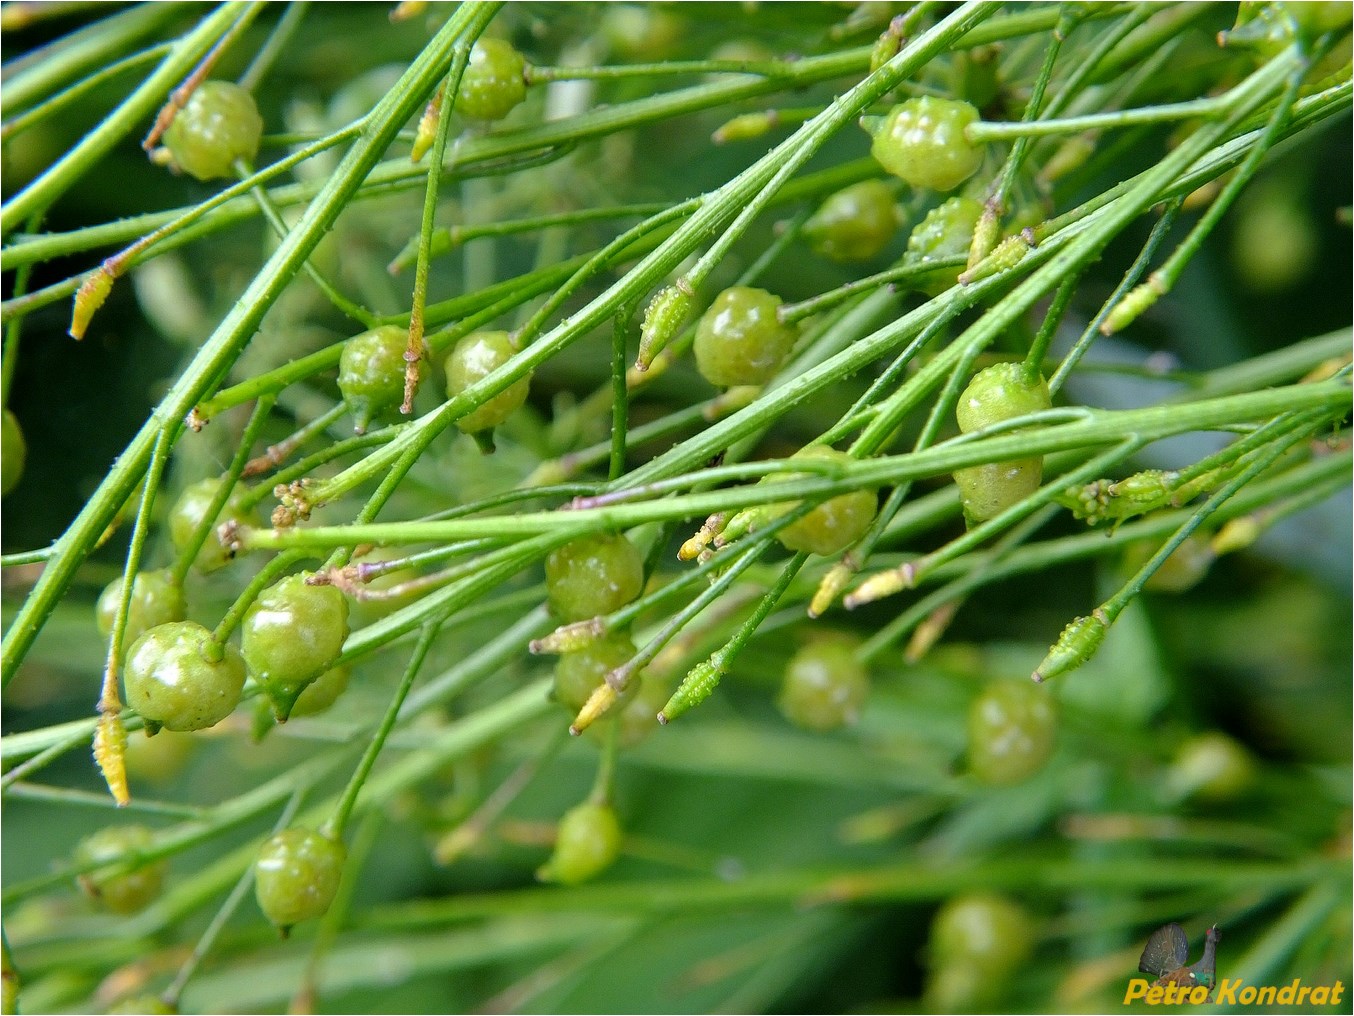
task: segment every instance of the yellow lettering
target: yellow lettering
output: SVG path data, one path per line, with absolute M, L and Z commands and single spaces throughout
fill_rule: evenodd
M 1276 986 L 1270 985 L 1259 987 L 1257 994 L 1257 1003 L 1264 1004 L 1272 1005 L 1276 1003 L 1278 990 Z
M 1124 998 L 1124 1004 L 1126 1005 L 1137 999 L 1143 998 L 1147 991 L 1150 982 L 1143 978 L 1132 978 L 1129 982 Z
M 1208 998 L 1208 988 L 1203 985 L 1198 985 L 1190 990 L 1187 1000 L 1189 1004 L 1198 1005 L 1204 1004 Z
M 1255 1002 L 1257 994 L 1257 989 L 1253 986 L 1247 986 L 1238 992 L 1238 997 L 1241 1003 L 1245 1005 L 1249 1005 Z
M 1344 989 L 1343 981 L 1337 981 L 1330 992 L 1329 1004 L 1334 1005 L 1338 1005 L 1341 1000 L 1341 996 Z
M 1297 990 L 1300 985 L 1300 980 L 1296 979 L 1277 991 L 1276 1000 L 1277 1004 L 1288 1005 L 1293 1004 Z
M 1323 1006 L 1329 1004 L 1331 991 L 1331 987 L 1322 985 L 1312 989 L 1310 999 L 1311 1004 L 1315 1006 Z
M 1162 1004 L 1164 994 L 1164 990 L 1161 986 L 1153 985 L 1147 992 L 1145 1000 L 1148 1005 L 1158 1005 Z
M 1219 1005 L 1236 1005 L 1236 994 L 1242 983 L 1240 979 L 1224 978 L 1218 983 L 1216 1000 Z
M 1295 1004 L 1300 1005 L 1305 1001 L 1306 1001 L 1312 990 L 1309 986 L 1303 986 L 1298 989 L 1296 998 L 1294 999 Z

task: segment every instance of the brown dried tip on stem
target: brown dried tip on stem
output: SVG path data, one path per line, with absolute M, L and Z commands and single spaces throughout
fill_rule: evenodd
M 420 366 L 422 343 L 422 330 L 421 323 L 416 329 L 411 321 L 410 338 L 404 357 L 406 363 L 404 397 L 399 411 L 404 415 L 411 415 L 413 411 L 413 403 L 421 378 Z
M 200 431 L 211 421 L 201 415 L 197 407 L 194 407 L 188 414 L 184 422 L 187 427 L 196 433 Z

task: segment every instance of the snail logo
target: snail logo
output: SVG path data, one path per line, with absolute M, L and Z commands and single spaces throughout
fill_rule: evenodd
M 1320 1006 L 1341 1004 L 1345 988 L 1341 980 L 1331 984 L 1305 985 L 1300 977 L 1284 985 L 1249 985 L 1241 978 L 1216 978 L 1216 955 L 1220 934 L 1216 926 L 1210 927 L 1205 934 L 1203 954 L 1194 964 L 1187 965 L 1189 950 L 1188 938 L 1180 924 L 1170 923 L 1159 928 L 1149 937 L 1139 960 L 1139 971 L 1156 979 L 1131 978 L 1123 1000 L 1125 1005 L 1138 1001 L 1148 1005 L 1200 1005 L 1215 1001 L 1223 1005 Z

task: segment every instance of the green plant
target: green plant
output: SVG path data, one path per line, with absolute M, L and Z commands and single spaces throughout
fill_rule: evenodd
M 796 726 L 815 731 L 831 730 L 855 722 L 868 696 L 870 683 L 868 671 L 856 655 L 861 645 L 850 637 L 820 637 L 799 650 L 789 659 L 777 701 L 780 711 Z
M 1115 1009 L 1146 935 L 1165 924 L 1222 929 L 1217 968 L 1256 984 L 1350 980 L 1348 884 L 1350 351 L 1348 206 L 1349 12 L 1271 4 L 526 4 L 262 4 L 5 5 L 0 222 L 3 438 L 4 931 L 6 998 L 22 1011 L 104 1011 L 124 993 L 187 1011 L 826 1011 Z M 104 866 L 72 851 L 118 807 L 152 830 L 135 863 L 174 862 L 175 882 L 135 916 L 68 919 L 76 879 Z M 203 181 L 159 165 L 214 82 L 232 83 L 263 115 L 257 150 L 227 152 Z M 1021 912 L 1026 961 L 985 967 L 975 951 L 925 951 L 921 932 L 945 901 L 996 895 Z M 538 884 L 533 874 L 579 801 L 625 814 L 624 863 L 575 884 Z M 311 915 L 285 944 L 247 901 L 260 842 L 297 829 L 319 858 L 280 897 Z M 321 649 L 273 629 L 250 681 L 238 651 L 280 587 L 323 606 Z M 784 678 L 799 647 L 847 688 L 793 722 Z M 865 131 L 890 117 L 918 142 L 879 132 L 879 150 L 937 175 L 887 176 Z M 170 616 L 143 633 L 148 575 L 164 575 Z M 996 694 L 1001 714 L 970 740 L 970 707 Z M 313 720 L 273 725 L 270 692 L 301 714 L 327 705 Z M 170 742 L 143 729 L 208 725 Z
M 26 445 L 22 431 L 14 414 L 6 408 L 0 418 L 0 477 L 0 493 L 7 494 L 17 485 L 22 476 L 26 459 Z
M 341 842 L 322 833 L 302 828 L 289 828 L 271 837 L 260 847 L 254 863 L 255 895 L 260 908 L 268 919 L 284 933 L 297 923 L 324 916 L 337 894 L 346 858 L 346 850 Z
M 152 845 L 153 832 L 144 825 L 124 825 L 106 826 L 77 844 L 74 856 L 77 864 L 88 869 L 78 879 L 82 891 L 100 906 L 116 914 L 132 914 L 142 910 L 161 894 L 168 865 L 163 860 L 138 863 L 137 855 Z
M 554 849 L 550 859 L 536 872 L 539 879 L 564 885 L 576 885 L 592 880 L 614 863 L 619 853 L 622 834 L 618 818 L 613 807 L 589 801 L 571 808 L 561 819 L 558 825 Z
M 134 576 L 123 638 L 125 643 L 130 645 L 151 628 L 174 621 L 183 621 L 186 616 L 186 601 L 181 588 L 169 571 L 139 572 Z M 112 634 L 123 592 L 124 579 L 118 578 L 109 584 L 100 595 L 96 604 L 96 623 L 99 631 L 105 638 Z
M 249 92 L 230 82 L 206 81 L 196 87 L 185 104 L 174 116 L 163 136 L 163 141 L 175 167 L 201 181 L 233 176 L 237 161 L 252 162 L 257 154 L 264 124 Z
M 966 101 L 922 96 L 902 102 L 891 110 L 873 138 L 871 152 L 884 168 L 913 187 L 928 188 L 941 192 L 951 191 L 977 172 L 983 158 L 983 149 L 971 141 L 965 130 L 979 120 L 978 111 Z
M 983 783 L 1000 786 L 1022 782 L 1043 768 L 1053 754 L 1058 726 L 1056 707 L 1045 690 L 1022 682 L 999 681 L 991 684 L 970 704 L 968 716 L 968 763 L 970 771 Z

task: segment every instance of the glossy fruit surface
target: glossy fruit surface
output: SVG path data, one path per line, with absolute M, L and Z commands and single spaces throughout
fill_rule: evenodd
M 294 717 L 312 716 L 328 710 L 347 689 L 351 676 L 351 668 L 345 664 L 328 669 L 306 685 L 292 706 L 289 716 Z
M 643 588 L 643 559 L 638 549 L 623 535 L 598 534 L 577 539 L 552 552 L 545 561 L 548 602 L 554 615 L 564 621 L 578 621 L 614 611 L 638 597 Z
M 566 885 L 576 885 L 591 880 L 611 865 L 619 855 L 622 833 L 616 813 L 610 806 L 586 802 L 573 808 L 563 816 L 558 827 L 553 855 L 537 873 L 539 879 Z
M 205 517 L 222 483 L 222 478 L 209 477 L 194 483 L 185 488 L 171 510 L 168 523 L 171 542 L 176 550 L 181 552 L 186 548 Z M 231 560 L 231 552 L 222 545 L 214 532 L 209 532 L 194 561 L 194 565 L 199 571 L 210 572 L 221 568 Z M 248 516 L 244 505 L 245 489 L 237 483 L 214 522 L 214 528 L 229 521 L 244 522 Z
M 845 262 L 867 260 L 879 254 L 893 239 L 900 225 L 899 213 L 892 189 L 882 180 L 869 180 L 852 185 L 829 196 L 803 227 L 803 232 L 816 252 L 832 261 Z
M 295 827 L 272 836 L 261 847 L 255 863 L 255 891 L 258 904 L 271 923 L 284 930 L 300 922 L 326 914 L 337 892 L 346 858 L 346 849 L 343 843 L 311 830 Z
M 15 487 L 21 478 L 26 461 L 26 443 L 17 419 L 10 410 L 5 409 L 0 420 L 0 495 L 7 494 Z
M 481 120 L 500 120 L 525 99 L 526 91 L 525 73 L 526 63 L 521 54 L 508 43 L 500 39 L 480 38 L 473 47 L 460 86 L 455 109 L 465 116 Z
M 970 770 L 979 780 L 990 785 L 1004 786 L 1022 782 L 1044 767 L 1054 750 L 1057 731 L 1057 712 L 1051 696 L 1040 687 L 1026 681 L 997 681 L 989 685 L 970 707 L 968 717 L 968 757 Z
M 314 573 L 302 572 L 282 579 L 262 592 L 247 612 L 241 628 L 241 652 L 251 677 L 263 687 L 273 704 L 275 713 L 280 720 L 287 718 L 296 699 L 307 685 L 331 667 L 341 652 L 348 635 L 348 604 L 342 592 L 332 585 L 307 585 L 306 578 Z
M 700 319 L 694 341 L 694 353 L 698 369 L 707 380 L 718 386 L 755 385 L 769 381 L 783 365 L 791 352 L 797 336 L 796 328 L 779 322 L 777 312 L 783 302 L 771 292 L 751 287 L 732 287 L 722 292 Z
M 956 406 L 956 418 L 962 433 L 969 433 L 1018 417 L 1048 409 L 1051 403 L 1047 384 L 1041 376 L 1028 377 L 1022 363 L 1002 362 L 978 372 L 961 395 Z M 959 470 L 954 474 L 965 516 L 970 523 L 984 522 L 1036 492 L 1042 481 L 1042 456 L 1022 459 L 986 464 Z
M 1026 375 L 1023 364 L 1015 362 L 1001 362 L 978 372 L 961 395 L 956 405 L 956 417 L 961 433 L 969 433 L 1017 417 L 1049 409 L 1051 402 L 1047 384 L 1041 376 L 1030 378 Z
M 403 327 L 386 325 L 356 335 L 344 343 L 339 363 L 338 387 L 354 418 L 356 433 L 363 433 L 372 422 L 400 405 L 403 401 L 406 366 L 405 355 L 409 335 Z
M 872 142 L 872 154 L 883 167 L 912 186 L 944 192 L 952 190 L 975 173 L 981 164 L 983 156 L 982 148 L 970 142 L 964 132 L 966 127 L 978 121 L 978 111 L 968 102 L 927 96 L 907 100 L 891 110 Z
M 1030 956 L 1034 933 L 1033 922 L 1024 909 L 1006 897 L 991 893 L 975 893 L 950 899 L 939 910 L 932 923 L 928 950 L 933 965 L 970 964 L 985 976 L 1000 979 L 1014 972 Z
M 129 651 L 123 676 L 128 704 L 147 720 L 170 730 L 181 731 L 199 730 L 213 726 L 232 712 L 240 700 L 246 674 L 244 661 L 232 645 L 217 647 L 212 641 L 212 632 L 192 621 L 176 621 L 152 628 L 140 637 Z M 212 659 L 219 650 L 220 659 Z
M 129 646 L 148 630 L 159 625 L 182 620 L 186 617 L 186 602 L 182 589 L 174 582 L 170 570 L 139 572 L 134 576 L 123 645 Z M 105 588 L 96 603 L 96 624 L 101 635 L 107 638 L 111 634 L 122 595 L 123 580 L 120 576 Z
M 594 641 L 576 652 L 565 653 L 559 658 L 555 668 L 554 697 L 574 713 L 581 709 L 596 688 L 602 684 L 610 671 L 623 665 L 636 655 L 636 647 L 628 635 L 613 633 Z
M 168 862 L 162 859 L 127 868 L 121 866 L 130 856 L 149 849 L 153 842 L 153 833 L 142 825 L 120 825 L 103 828 L 81 841 L 74 853 L 76 863 L 108 862 L 103 866 L 79 876 L 78 882 L 85 894 L 105 908 L 117 914 L 132 914 L 144 908 L 161 893 Z
M 199 180 L 204 180 L 235 175 L 233 165 L 237 159 L 252 162 L 257 153 L 263 129 L 263 123 L 252 95 L 244 89 L 228 81 L 207 81 L 199 85 L 165 131 L 162 140 L 180 169 Z
M 955 197 L 947 200 L 929 212 L 910 234 L 907 249 L 902 262 L 906 267 L 921 268 L 937 261 L 968 256 L 978 220 L 984 210 L 981 203 L 969 197 Z M 912 285 L 933 297 L 955 285 L 963 267 L 952 267 L 935 270 L 919 277 Z
M 869 693 L 870 681 L 867 669 L 856 657 L 857 640 L 844 636 L 819 638 L 800 649 L 789 661 L 777 701 L 780 711 L 795 725 L 811 730 L 824 731 L 854 723 Z
M 848 492 L 829 499 L 818 505 L 802 518 L 790 524 L 778 532 L 777 537 L 788 550 L 830 555 L 842 551 L 864 535 L 877 514 L 877 495 L 871 488 Z M 855 461 L 848 455 L 824 445 L 813 445 L 800 450 L 794 457 L 834 461 L 846 464 Z M 776 506 L 769 514 L 774 517 L 790 509 L 789 505 Z
M 500 367 L 515 355 L 518 350 L 505 331 L 474 332 L 459 341 L 445 360 L 447 398 L 453 398 Z M 530 380 L 528 375 L 516 381 L 503 391 L 485 401 L 457 421 L 458 428 L 465 433 L 473 433 L 497 426 L 525 402 L 529 392 Z
M 1031 458 L 981 465 L 955 471 L 953 477 L 959 492 L 964 515 L 970 522 L 979 523 L 995 517 L 1008 508 L 1036 492 L 1042 483 L 1042 458 Z

